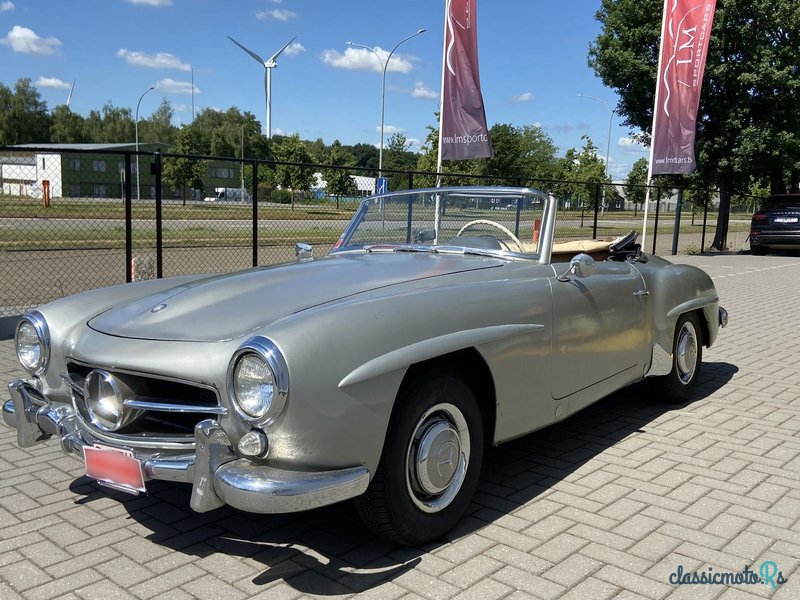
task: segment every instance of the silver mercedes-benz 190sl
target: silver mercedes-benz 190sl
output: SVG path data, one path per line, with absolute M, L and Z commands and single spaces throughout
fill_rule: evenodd
M 253 513 L 279 513 L 306 510 L 353 498 L 368 528 L 389 539 L 415 545 L 441 537 L 463 516 L 476 487 L 484 449 L 557 422 L 620 388 L 654 375 L 662 380 L 655 388 L 666 400 L 686 401 L 698 381 L 704 347 L 710 346 L 727 319 L 711 280 L 702 270 L 643 254 L 633 233 L 611 241 L 554 241 L 567 224 L 556 224 L 557 199 L 536 190 L 512 188 L 441 188 L 392 193 L 365 199 L 328 257 L 314 260 L 311 246 L 297 244 L 297 262 L 223 275 L 188 276 L 107 287 L 55 301 L 25 315 L 16 329 L 16 353 L 29 378 L 9 383 L 11 399 L 3 405 L 3 420 L 16 429 L 20 447 L 54 438 L 85 462 L 87 475 L 106 486 L 136 493 L 145 492 L 151 479 L 191 483 L 191 508 L 202 513 L 226 504 Z

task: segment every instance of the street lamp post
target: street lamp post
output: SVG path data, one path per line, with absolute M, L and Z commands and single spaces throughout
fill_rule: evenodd
M 140 189 L 139 166 L 139 140 L 138 133 L 139 107 L 144 96 L 155 88 L 154 86 L 150 86 L 140 97 L 136 105 L 135 118 L 135 139 L 136 161 L 136 178 L 137 200 L 138 202 L 140 199 Z
M 416 32 L 397 43 L 389 53 L 385 62 L 381 58 L 377 47 L 372 47 L 350 41 L 346 42 L 349 46 L 360 47 L 369 50 L 373 53 L 378 60 L 382 68 L 381 105 L 380 136 L 379 159 L 379 176 L 382 176 L 382 160 L 384 144 L 385 89 L 387 69 L 392 56 L 399 46 L 405 42 L 425 32 L 427 29 L 421 28 Z
M 578 97 L 594 100 L 600 102 L 605 107 L 609 114 L 609 119 L 607 143 L 607 148 L 605 164 L 605 178 L 608 179 L 611 134 L 613 117 L 615 111 L 610 108 L 606 102 L 599 98 L 578 93 Z M 604 199 L 603 206 L 601 206 L 601 214 L 604 214 L 605 196 L 605 187 L 603 197 Z

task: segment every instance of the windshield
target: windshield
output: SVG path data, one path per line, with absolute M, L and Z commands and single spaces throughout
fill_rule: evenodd
M 365 199 L 333 251 L 382 248 L 424 251 L 448 247 L 491 253 L 510 253 L 534 257 L 538 250 L 538 242 L 546 201 L 546 195 L 533 190 L 509 188 L 441 188 L 397 193 Z
M 767 199 L 764 204 L 762 210 L 774 210 L 789 209 L 800 210 L 800 195 L 794 196 L 784 195 L 786 196 L 774 196 Z

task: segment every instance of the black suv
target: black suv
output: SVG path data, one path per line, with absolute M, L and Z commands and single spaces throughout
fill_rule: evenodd
M 800 250 L 800 194 L 781 194 L 769 197 L 765 202 L 761 210 L 755 213 L 752 218 L 750 236 L 749 235 L 751 253 L 755 255 L 764 255 L 770 250 Z

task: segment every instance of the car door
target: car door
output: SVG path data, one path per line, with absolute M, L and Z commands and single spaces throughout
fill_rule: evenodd
M 553 321 L 551 391 L 554 399 L 559 400 L 585 390 L 575 402 L 570 401 L 569 412 L 573 412 L 613 390 L 639 378 L 647 359 L 647 334 L 645 323 L 647 292 L 643 278 L 635 268 L 627 262 L 603 261 L 596 263 L 596 271 L 588 277 L 569 276 L 569 281 L 559 281 L 557 277 L 568 269 L 568 263 L 557 263 L 553 265 L 556 272 L 551 279 L 553 299 Z M 591 394 L 593 385 L 598 393 Z

